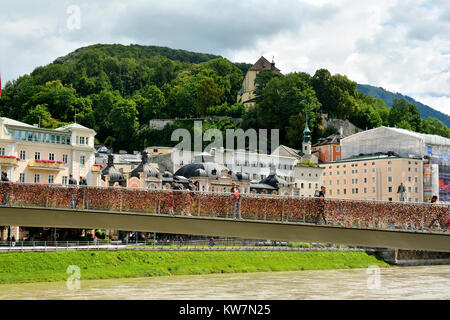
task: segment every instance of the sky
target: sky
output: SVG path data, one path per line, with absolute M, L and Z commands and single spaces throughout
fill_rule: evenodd
M 352 0 L 146 0 L 78 0 L 20 0 L 12 1 L 0 0 L 0 69 L 3 84 L 33 71 L 37 66 L 46 65 L 78 48 L 99 43 L 110 43 L 154 45 L 220 55 L 234 62 L 254 63 L 262 55 L 271 60 L 274 56 L 277 67 L 284 73 L 299 71 L 313 74 L 317 69 L 326 68 L 333 74 L 340 73 L 361 84 L 369 84 L 407 95 L 435 109 L 450 115 L 450 1 L 446 0 Z

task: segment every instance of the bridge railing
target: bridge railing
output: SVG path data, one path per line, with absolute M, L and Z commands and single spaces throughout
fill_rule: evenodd
M 232 193 L 191 192 L 187 191 L 134 189 L 128 188 L 113 188 L 78 186 L 66 186 L 16 183 L 0 183 L 0 192 L 2 199 L 2 204 L 19 207 L 58 208 L 70 208 L 78 210 L 103 210 L 121 212 L 129 212 L 186 216 L 232 218 L 235 205 Z M 442 231 L 448 228 L 447 224 L 450 218 L 450 210 L 448 205 L 357 200 L 346 200 L 315 198 L 306 198 L 249 194 L 240 194 L 240 201 L 241 217 L 247 220 L 259 220 L 288 222 L 321 223 L 336 226 L 375 229 L 391 229 L 425 231 Z

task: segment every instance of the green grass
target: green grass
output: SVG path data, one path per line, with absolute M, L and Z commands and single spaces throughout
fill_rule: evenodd
M 237 273 L 283 271 L 340 269 L 363 268 L 374 265 L 385 267 L 389 266 L 386 262 L 364 252 L 130 252 L 126 251 L 108 252 L 85 252 L 14 253 L 0 254 L 0 284 L 15 283 L 64 281 L 70 276 L 66 272 L 69 265 L 75 265 L 81 268 L 81 279 L 86 280 L 121 278 L 132 278 L 177 275 L 209 274 L 216 273 Z

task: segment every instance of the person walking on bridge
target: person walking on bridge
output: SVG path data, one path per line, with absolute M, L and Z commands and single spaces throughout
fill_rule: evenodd
M 325 216 L 326 207 L 325 196 L 326 192 L 326 188 L 325 186 L 321 186 L 321 190 L 319 193 L 318 198 L 319 196 L 318 203 L 318 212 L 316 218 L 316 224 L 318 224 L 321 217 L 322 218 L 323 218 L 325 224 L 327 224 L 326 215 Z
M 2 172 L 1 176 L 1 180 L 3 184 L 4 182 L 4 192 L 3 192 L 1 204 L 5 206 L 8 206 L 9 203 L 8 198 L 8 194 L 9 184 L 10 180 L 8 179 L 7 174 L 6 172 Z
M 238 219 L 242 219 L 241 215 L 240 206 L 240 193 L 236 183 L 233 182 L 231 191 L 233 194 L 233 219 L 236 219 L 236 214 L 238 218 Z
M 75 201 L 75 197 L 76 189 L 74 189 L 71 196 L 71 199 L 70 203 L 71 209 L 75 209 L 76 207 Z M 70 174 L 68 183 L 71 187 L 72 186 L 76 187 L 77 183 L 76 179 L 74 179 L 72 174 Z

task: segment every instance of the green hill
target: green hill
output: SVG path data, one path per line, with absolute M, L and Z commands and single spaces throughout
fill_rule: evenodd
M 419 113 L 423 119 L 428 119 L 428 117 L 432 117 L 437 119 L 441 121 L 448 127 L 450 127 L 450 116 L 449 116 L 430 107 L 419 102 L 408 96 L 403 95 L 399 93 L 393 93 L 386 90 L 382 88 L 369 85 L 364 85 L 358 84 L 357 89 L 365 94 L 373 97 L 382 99 L 389 107 L 392 107 L 394 99 L 405 99 L 410 103 L 415 105 L 418 109 Z
M 141 150 L 149 145 L 172 146 L 177 143 L 170 140 L 172 133 L 177 128 L 189 129 L 193 135 L 193 121 L 179 121 L 161 130 L 155 130 L 149 127 L 149 120 L 164 118 L 181 118 L 186 119 L 210 116 L 224 116 L 244 119 L 239 125 L 223 117 L 220 121 L 209 120 L 203 123 L 204 130 L 217 129 L 224 133 L 226 129 L 280 129 L 280 143 L 296 148 L 300 147 L 307 114 L 314 141 L 330 132 L 321 127 L 321 113 L 327 113 L 332 117 L 350 121 L 360 128 L 371 128 L 383 125 L 397 126 L 407 129 L 450 137 L 450 130 L 437 119 L 421 120 L 416 107 L 405 100 L 397 101 L 392 108 L 387 107 L 384 101 L 367 95 L 357 90 L 357 83 L 343 75 L 332 75 L 327 69 L 319 69 L 313 76 L 303 72 L 279 75 L 269 71 L 259 73 L 256 80 L 257 107 L 246 110 L 242 104 L 236 103 L 237 94 L 241 88 L 244 75 L 252 65 L 245 63 L 234 63 L 217 55 L 186 51 L 154 46 L 107 44 L 97 44 L 79 49 L 45 66 L 37 67 L 34 71 L 6 84 L 0 100 L 0 115 L 31 124 L 40 123 L 42 127 L 53 128 L 75 121 L 97 131 L 96 141 L 118 149 Z

